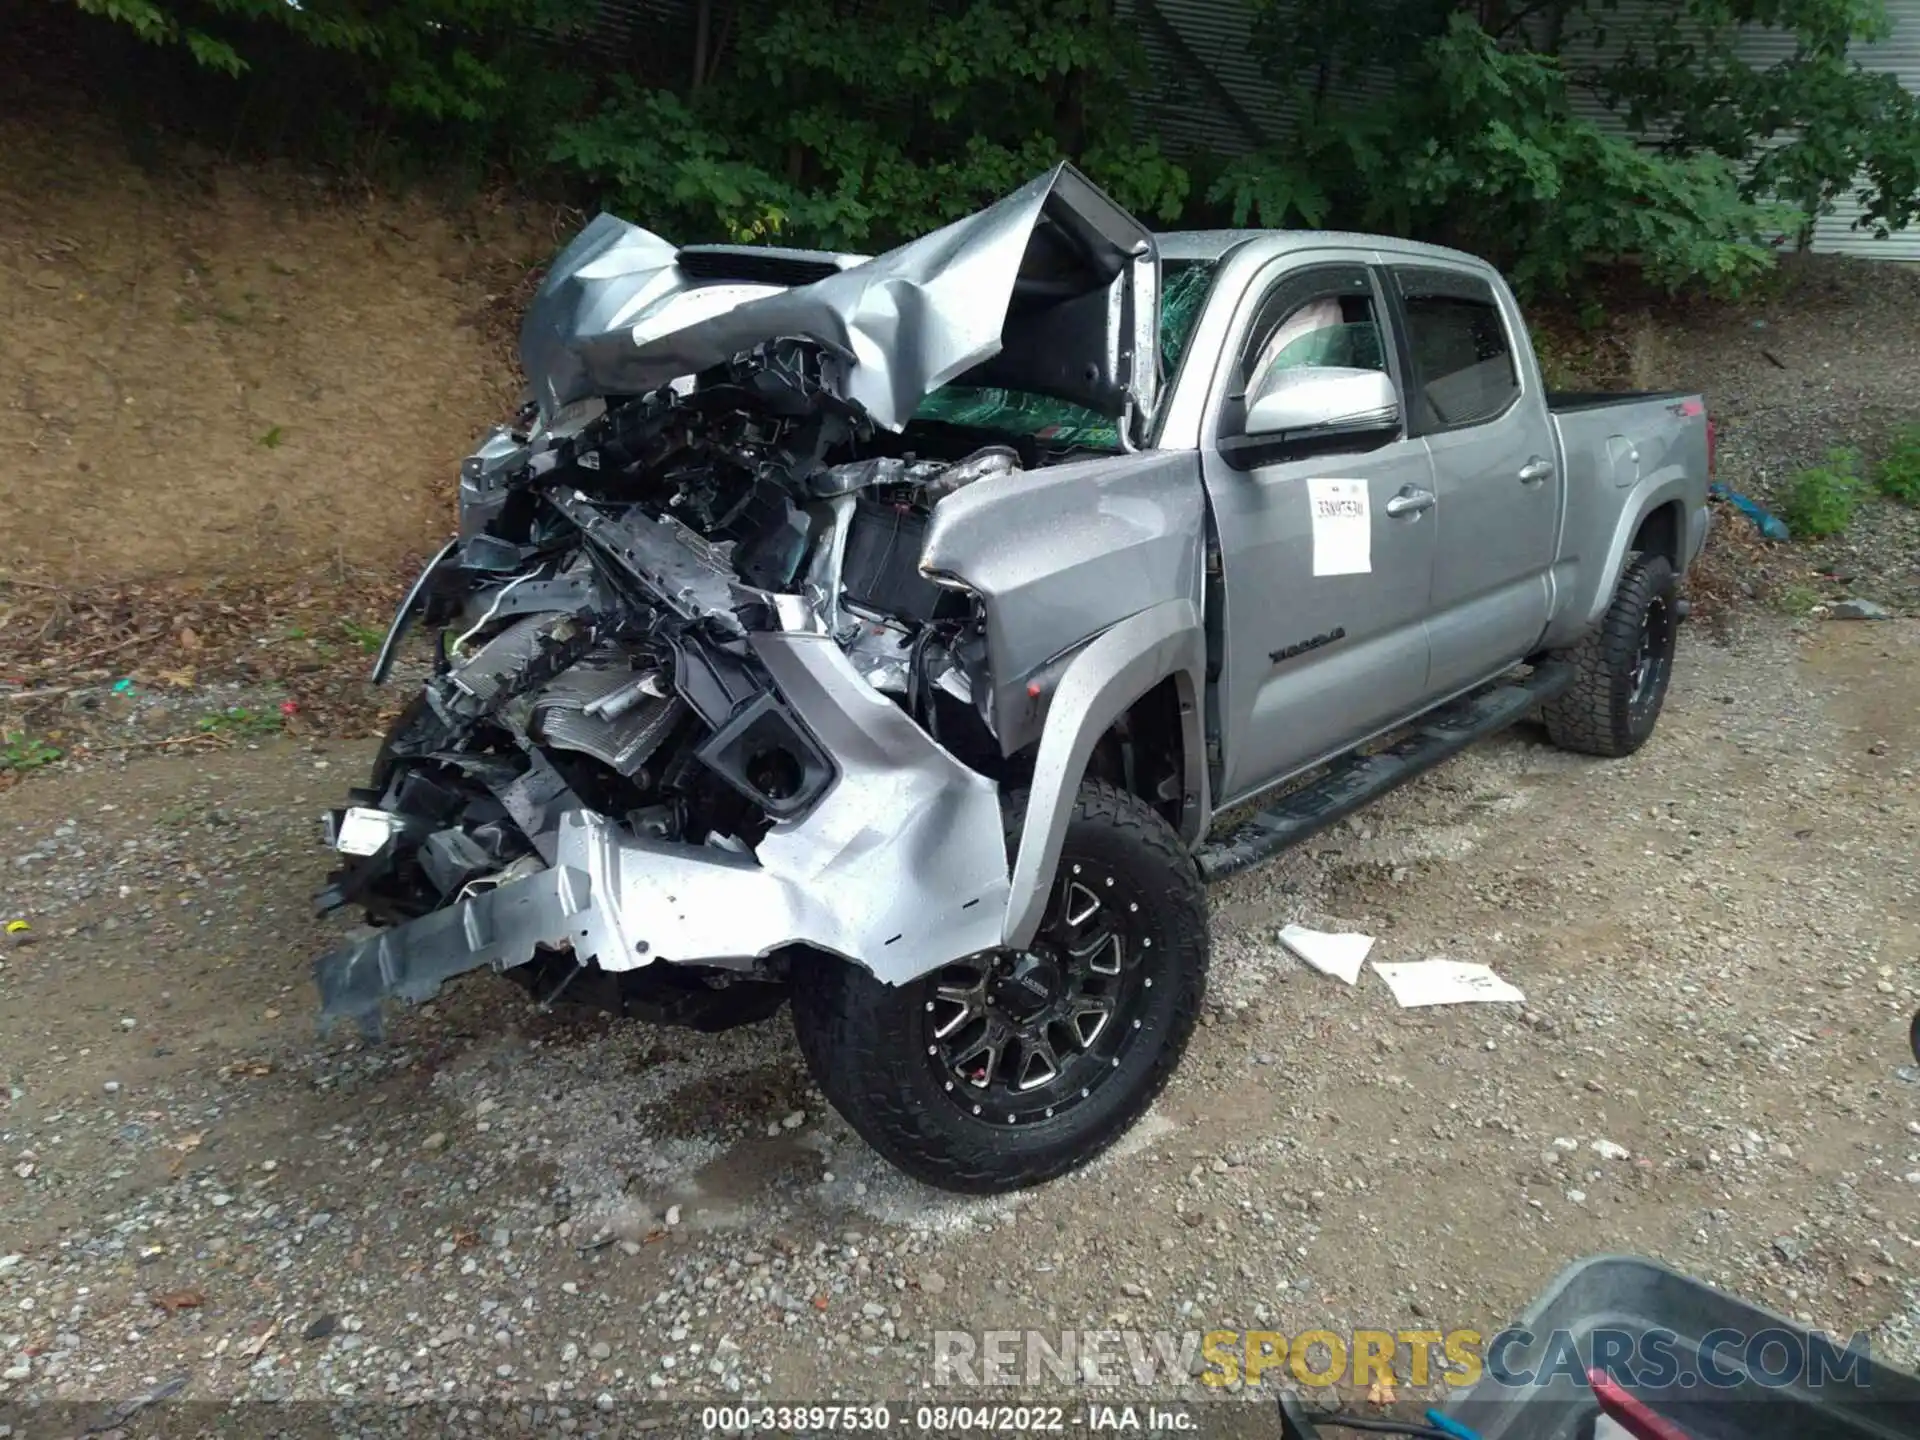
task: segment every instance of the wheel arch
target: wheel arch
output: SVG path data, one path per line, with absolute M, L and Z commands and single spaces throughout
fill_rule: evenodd
M 1676 498 L 1653 507 L 1640 521 L 1627 548 L 1627 554 L 1657 555 L 1667 560 L 1677 575 L 1685 569 L 1683 552 L 1687 531 L 1683 503 Z
M 1630 495 L 1612 523 L 1603 561 L 1577 589 L 1578 601 L 1569 610 L 1567 634 L 1550 637 L 1550 646 L 1565 644 L 1597 627 L 1610 606 L 1616 587 L 1636 553 L 1658 554 L 1667 559 L 1677 576 L 1683 576 L 1691 558 L 1692 530 L 1688 517 L 1689 489 L 1684 475 L 1652 476 Z

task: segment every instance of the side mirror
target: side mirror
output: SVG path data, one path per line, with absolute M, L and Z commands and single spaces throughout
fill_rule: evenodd
M 1270 372 L 1249 402 L 1244 429 L 1246 436 L 1289 436 L 1301 439 L 1375 433 L 1396 428 L 1400 419 L 1399 397 L 1389 376 L 1378 370 L 1335 367 L 1298 367 Z

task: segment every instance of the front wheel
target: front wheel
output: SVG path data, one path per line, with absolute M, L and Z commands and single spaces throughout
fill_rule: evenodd
M 1029 950 L 973 955 L 902 986 L 885 985 L 854 964 L 820 956 L 793 975 L 791 1000 L 798 1039 L 816 1083 L 862 1138 L 909 1175 L 944 1189 L 982 1195 L 1043 1183 L 1089 1161 L 1129 1130 L 1161 1089 L 1187 1045 L 1202 1003 L 1209 948 L 1204 892 L 1194 861 L 1164 818 L 1142 801 L 1105 783 L 1087 782 L 1078 791 L 1045 918 Z M 1023 806 L 1015 806 L 1009 830 L 1017 836 Z
M 1675 604 L 1676 576 L 1665 557 L 1642 555 L 1628 561 L 1600 627 L 1564 657 L 1574 664 L 1577 679 L 1569 689 L 1542 707 L 1549 738 L 1559 748 L 1606 757 L 1622 757 L 1636 751 L 1652 735 L 1671 679 L 1679 617 Z

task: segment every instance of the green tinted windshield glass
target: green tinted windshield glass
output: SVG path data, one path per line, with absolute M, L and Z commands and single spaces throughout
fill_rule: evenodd
M 926 395 L 913 418 L 1030 437 L 1065 447 L 1119 450 L 1121 446 L 1116 422 L 1090 409 L 1054 398 L 1004 389 L 950 384 Z M 1162 376 L 1169 380 L 1178 370 L 1213 276 L 1212 261 L 1163 262 L 1159 344 Z

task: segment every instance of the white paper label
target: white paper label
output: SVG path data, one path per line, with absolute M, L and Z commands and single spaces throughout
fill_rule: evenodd
M 1308 480 L 1313 542 L 1313 574 L 1317 577 L 1371 573 L 1371 523 L 1369 483 L 1361 479 L 1315 478 Z
M 1357 984 L 1362 964 L 1376 942 L 1373 937 L 1351 932 L 1321 932 L 1291 923 L 1284 926 L 1278 934 L 1282 945 L 1318 971 L 1336 978 L 1351 986 Z
M 1388 986 L 1398 1004 L 1404 1008 L 1474 1002 L 1524 1003 L 1524 992 L 1498 977 L 1489 967 L 1481 964 L 1436 958 L 1417 962 L 1399 963 L 1373 962 L 1373 967 Z

